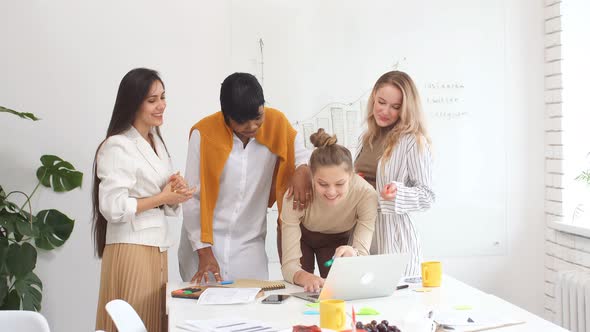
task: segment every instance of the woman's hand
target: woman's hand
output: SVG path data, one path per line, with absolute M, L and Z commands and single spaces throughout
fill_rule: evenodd
M 293 210 L 303 210 L 311 203 L 313 199 L 312 182 L 311 171 L 307 165 L 300 165 L 295 171 L 292 178 L 291 183 L 292 186 L 287 190 L 286 197 L 288 198 L 294 195 L 293 202 Z
M 179 204 L 185 202 L 192 197 L 196 190 L 196 188 L 190 189 L 184 189 L 175 191 L 171 188 L 173 188 L 172 182 L 168 182 L 160 194 L 161 200 L 163 204 L 170 205 L 174 205 Z
M 188 184 L 184 178 L 180 175 L 180 172 L 177 172 L 169 177 L 168 183 L 170 183 L 172 188 L 172 191 L 175 192 L 181 193 L 185 193 L 189 191 Z
M 392 201 L 396 197 L 397 191 L 397 187 L 395 183 L 389 183 L 382 188 L 381 194 L 381 198 L 385 200 Z
M 337 248 L 336 249 L 334 254 L 334 258 L 343 257 L 347 257 L 358 256 L 358 254 L 357 250 L 352 247 L 353 246 L 344 245 Z
M 200 283 L 203 279 L 205 283 L 209 283 L 209 273 L 212 273 L 214 277 L 216 282 L 221 282 L 222 280 L 218 263 L 212 251 L 212 247 L 205 247 L 207 248 L 198 249 L 197 251 L 199 258 L 199 265 L 198 270 L 191 280 L 193 282 Z
M 325 280 L 318 276 L 302 270 L 299 271 L 294 274 L 294 283 L 303 287 L 305 292 L 319 292 L 321 287 L 323 287 Z

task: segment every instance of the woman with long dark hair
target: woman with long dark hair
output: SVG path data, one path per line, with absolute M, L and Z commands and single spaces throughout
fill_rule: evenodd
M 166 216 L 179 216 L 179 204 L 190 198 L 194 190 L 189 190 L 183 178 L 172 170 L 171 160 L 158 127 L 163 123 L 163 114 L 166 107 L 164 84 L 156 71 L 138 67 L 127 73 L 121 81 L 106 137 L 96 151 L 94 163 L 93 206 L 93 231 L 96 254 L 102 259 L 100 287 L 96 321 L 96 330 L 115 331 L 115 327 L 105 310 L 105 304 L 114 299 L 124 299 L 138 312 L 148 331 L 163 331 L 167 330 L 165 316 L 165 285 L 167 281 L 167 250 L 172 244 L 169 238 Z

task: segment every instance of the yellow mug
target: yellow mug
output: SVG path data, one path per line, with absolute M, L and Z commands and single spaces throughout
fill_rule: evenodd
M 422 283 L 423 287 L 439 287 L 441 283 L 442 275 L 442 267 L 441 262 L 435 261 L 431 261 L 427 262 L 423 262 L 421 265 L 421 269 Z
M 345 301 L 341 300 L 332 300 L 324 300 L 320 301 L 320 327 L 338 331 L 346 329 Z

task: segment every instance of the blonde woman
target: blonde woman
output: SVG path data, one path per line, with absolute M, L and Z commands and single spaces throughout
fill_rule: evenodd
M 377 189 L 379 196 L 379 208 L 371 250 L 371 254 L 398 253 L 410 253 L 410 260 L 404 275 L 420 275 L 421 249 L 418 235 L 408 213 L 427 210 L 434 201 L 435 196 L 431 188 L 432 178 L 432 161 L 430 147 L 431 142 L 426 130 L 418 92 L 412 79 L 406 73 L 399 71 L 391 71 L 382 75 L 375 84 L 368 102 L 367 111 L 367 129 L 361 137 L 361 147 L 355 161 L 355 170 Z

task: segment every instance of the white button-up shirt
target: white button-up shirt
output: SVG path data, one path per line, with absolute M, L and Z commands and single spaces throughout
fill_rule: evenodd
M 213 241 L 212 250 L 221 270 L 222 278 L 226 280 L 245 278 L 268 279 L 268 260 L 265 249 L 265 242 L 267 226 L 266 221 L 267 208 L 277 156 L 265 146 L 252 139 L 245 145 L 234 133 L 233 138 L 233 147 L 221 175 L 219 193 L 213 217 Z M 186 281 L 190 280 L 198 270 L 198 257 L 196 250 L 212 245 L 201 242 L 200 187 L 200 132 L 195 129 L 192 133 L 189 141 L 185 179 L 191 187 L 197 188 L 193 198 L 183 204 L 184 217 L 179 252 L 179 260 L 181 276 Z M 295 139 L 295 165 L 307 164 L 311 152 L 305 148 L 302 136 L 298 132 Z

